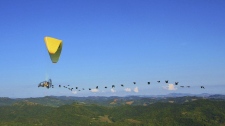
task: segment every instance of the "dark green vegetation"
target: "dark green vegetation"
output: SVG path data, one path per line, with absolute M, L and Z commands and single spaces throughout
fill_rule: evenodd
M 103 126 L 163 126 L 205 126 L 225 126 L 225 101 L 216 99 L 217 96 L 208 99 L 200 97 L 187 97 L 167 98 L 163 97 L 159 98 L 141 97 L 132 96 L 130 97 L 88 97 L 84 98 L 74 97 L 50 97 L 38 98 L 18 99 L 0 98 L 0 125 L 17 126 L 35 125 L 40 126 Z

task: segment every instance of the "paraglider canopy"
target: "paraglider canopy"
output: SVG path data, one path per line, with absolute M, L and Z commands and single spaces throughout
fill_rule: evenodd
M 61 52 L 63 43 L 61 42 L 63 41 L 55 38 L 49 37 L 45 37 L 44 40 L 48 51 L 52 62 L 55 63 L 57 63 L 59 59 Z

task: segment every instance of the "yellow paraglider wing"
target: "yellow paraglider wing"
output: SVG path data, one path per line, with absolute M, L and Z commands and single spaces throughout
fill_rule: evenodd
M 55 38 L 49 37 L 45 37 L 44 40 L 48 51 L 51 59 L 53 63 L 57 63 L 59 59 L 61 52 L 63 43 L 61 42 L 63 41 Z

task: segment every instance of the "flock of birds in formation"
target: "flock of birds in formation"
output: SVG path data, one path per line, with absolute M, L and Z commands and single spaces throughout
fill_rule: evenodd
M 49 81 L 44 81 L 40 83 L 39 83 L 38 87 L 55 88 L 54 87 L 53 83 L 52 85 L 52 81 L 50 78 Z M 65 86 L 59 85 L 58 86 L 59 88 L 64 87 L 62 88 L 67 88 L 68 90 L 73 91 L 74 88 L 70 87 L 70 85 Z M 86 90 L 84 88 L 80 89 L 77 88 L 79 87 L 75 87 L 75 89 L 79 91 L 84 90 Z M 191 87 L 189 86 L 179 86 L 182 88 L 186 87 L 189 88 Z M 164 80 L 166 81 L 164 82 L 168 84 L 169 81 L 168 80 Z M 205 89 L 205 87 L 204 86 L 200 86 L 200 88 Z M 175 85 L 178 85 L 179 82 L 175 82 Z M 122 87 L 124 87 L 124 84 L 119 85 Z M 115 85 L 110 86 L 113 88 L 115 88 Z M 90 88 L 88 88 L 89 91 L 90 89 L 90 91 L 94 89 Z M 100 87 L 96 86 L 95 89 L 97 89 Z M 136 83 L 137 82 L 133 82 L 134 86 Z M 150 85 L 150 82 L 147 82 L 148 85 Z M 104 89 L 105 87 L 105 89 L 109 87 L 105 86 Z M 157 83 L 160 83 L 160 81 L 157 81 Z

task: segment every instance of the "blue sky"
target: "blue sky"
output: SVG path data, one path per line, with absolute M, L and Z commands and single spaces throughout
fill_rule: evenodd
M 61 0 L 35 0 L 31 1 L 27 0 L 2 0 L 0 6 L 0 52 L 1 56 L 0 65 L 0 80 L 1 84 L 0 93 L 0 97 L 38 97 L 48 95 L 58 95 L 77 96 L 100 95 L 106 96 L 115 95 L 153 95 L 173 93 L 191 93 L 195 94 L 206 93 L 220 93 L 224 94 L 225 86 L 225 20 L 225 0 L 143 0 L 139 1 L 135 0 L 78 0 L 74 1 L 70 0 L 65 1 Z M 58 64 L 52 64 L 43 40 L 45 36 L 50 36 L 63 40 L 63 49 Z M 46 89 L 37 87 L 38 83 L 48 78 L 52 78 L 54 85 L 69 85 L 75 87 L 85 88 L 85 91 L 75 92 L 71 92 L 63 88 Z M 95 88 L 98 84 L 99 88 L 98 92 L 93 92 L 87 91 L 87 88 Z M 109 86 L 116 85 L 115 90 L 105 89 L 102 87 Z M 187 88 L 181 89 L 179 85 L 191 85 L 190 89 Z M 178 86 L 172 85 L 176 81 L 180 81 Z M 165 84 L 164 80 L 169 80 L 170 88 L 169 85 Z M 200 85 L 204 85 L 206 89 L 200 89 Z M 158 84 L 156 80 L 161 80 L 162 83 Z M 120 84 L 125 84 L 124 88 L 120 87 Z M 152 85 L 146 85 L 149 80 Z M 134 80 L 137 84 L 133 85 Z

